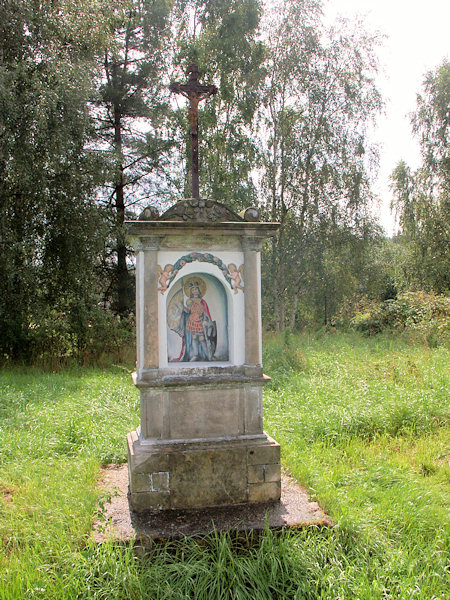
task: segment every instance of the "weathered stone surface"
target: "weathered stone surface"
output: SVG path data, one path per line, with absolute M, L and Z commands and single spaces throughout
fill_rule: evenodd
M 149 497 L 146 507 L 159 505 L 161 500 L 157 493 L 166 493 L 170 499 L 166 503 L 168 508 L 187 508 L 266 501 L 276 499 L 278 493 L 275 488 L 280 482 L 280 465 L 274 461 L 279 460 L 279 445 L 267 436 L 248 438 L 244 436 L 218 441 L 188 441 L 171 443 L 148 443 L 142 440 L 134 432 L 128 436 L 129 449 L 130 487 L 132 495 L 148 493 Z M 134 510 L 139 512 L 144 504 L 141 495 L 138 500 L 132 500 Z M 255 486 L 261 485 L 266 487 L 260 489 Z M 257 460 L 256 464 L 252 464 L 250 460 Z
M 245 433 L 261 433 L 263 429 L 262 406 L 262 387 L 247 387 L 245 391 L 245 423 L 244 425 Z
M 155 472 L 150 475 L 151 479 L 151 486 L 153 491 L 170 492 L 170 482 L 169 471 L 165 472 Z
M 243 243 L 244 257 L 245 304 L 245 364 L 247 368 L 256 367 L 260 367 L 262 372 L 261 339 L 261 322 L 260 289 L 259 272 L 260 274 L 259 252 L 251 249 L 248 245 Z
M 166 492 L 142 492 L 138 493 L 130 493 L 130 504 L 132 509 L 137 512 L 140 512 L 148 510 L 162 510 L 170 508 L 170 495 Z
M 210 251 L 213 247 L 217 249 L 216 251 L 227 250 L 233 250 L 238 247 L 240 243 L 240 239 L 238 235 L 231 235 L 231 232 L 227 235 L 216 233 L 210 233 L 202 228 L 202 231 L 193 231 L 189 228 L 176 233 L 176 232 L 170 236 L 166 236 L 164 245 L 166 249 L 174 249 L 183 251 L 186 248 L 194 247 L 200 250 Z M 185 223 L 180 223 L 180 225 L 185 226 Z
M 260 483 L 264 482 L 264 465 L 249 465 L 248 468 L 248 483 Z
M 127 435 L 129 463 L 131 474 L 138 473 L 148 473 L 168 471 L 169 465 L 169 455 L 165 452 L 145 452 L 145 450 L 139 443 L 138 437 L 135 431 L 134 431 Z
M 268 437 L 270 443 L 265 445 L 257 446 L 249 448 L 248 453 L 248 465 L 259 465 L 276 464 L 280 462 L 280 446 L 273 439 Z
M 259 208 L 253 207 L 249 207 L 239 212 L 239 216 L 243 218 L 245 221 L 252 222 L 258 222 L 260 218 L 260 212 Z
M 141 288 L 138 293 L 145 298 L 143 304 L 140 308 L 140 320 L 137 326 L 140 330 L 140 334 L 139 338 L 142 351 L 139 356 L 141 361 L 137 369 L 151 369 L 159 366 L 158 333 L 158 318 L 157 291 L 158 283 L 157 260 L 157 248 L 147 249 L 142 250 L 143 274 L 139 281 Z
M 133 495 L 135 493 L 146 492 L 151 492 L 152 490 L 151 478 L 151 474 L 147 473 L 133 473 L 130 479 L 130 491 Z
M 147 205 L 142 211 L 139 216 L 139 220 L 155 220 L 159 218 L 159 212 L 157 208 L 151 205 Z
M 267 464 L 264 468 L 264 482 L 279 482 L 281 477 L 281 468 L 280 464 Z
M 281 493 L 281 486 L 280 481 L 276 482 L 249 484 L 248 489 L 248 502 L 265 502 L 276 501 L 280 499 Z
M 130 480 L 130 489 L 131 493 L 150 492 L 170 492 L 170 484 L 169 471 L 165 472 L 141 473 L 134 472 Z
M 262 434 L 262 385 L 249 385 L 248 380 L 242 383 L 234 382 L 232 386 L 211 387 L 207 385 L 181 385 L 168 388 L 150 387 L 141 389 L 141 430 L 143 438 L 151 440 L 192 439 L 226 436 L 230 437 L 245 434 Z
M 246 448 L 230 448 L 232 449 L 210 450 L 173 454 L 170 459 L 171 493 L 171 504 L 173 508 L 210 506 L 225 504 L 235 504 L 247 501 L 246 452 Z
M 153 508 L 185 509 L 266 501 L 279 496 L 279 446 L 263 433 L 262 387 L 269 380 L 263 375 L 261 348 L 261 304 L 260 253 L 264 240 L 277 232 L 278 224 L 244 221 L 258 218 L 257 211 L 247 210 L 243 219 L 216 201 L 197 198 L 180 202 L 156 221 L 146 220 L 158 217 L 152 210 L 145 211 L 141 220 L 128 223 L 131 242 L 137 253 L 136 293 L 137 321 L 137 371 L 135 382 L 141 392 L 141 422 L 139 432 L 128 435 L 131 503 L 137 512 Z M 191 298 L 182 281 L 194 274 L 211 278 L 208 285 L 211 321 L 215 320 L 217 339 L 208 342 L 217 347 L 216 360 L 200 361 L 197 350 L 183 357 L 193 362 L 174 359 L 191 345 L 187 332 L 202 332 L 201 325 L 194 329 L 195 319 L 188 324 L 190 308 L 178 296 L 174 305 L 169 304 L 175 297 L 174 285 L 181 283 L 181 297 Z M 162 277 L 161 269 L 172 266 L 169 279 Z M 192 334 L 192 346 L 204 341 Z
M 204 223 L 211 223 L 223 221 L 226 222 L 242 222 L 244 218 L 235 213 L 225 205 L 216 201 L 212 200 L 196 198 L 190 198 L 178 202 L 164 213 L 159 219 L 162 221 L 186 221 Z M 257 221 L 257 219 L 247 219 L 253 221 Z
M 241 398 L 240 389 L 221 389 L 214 392 L 208 389 L 195 388 L 171 392 L 169 400 L 169 416 L 170 438 L 175 439 L 204 438 L 222 436 L 235 436 L 243 433 L 243 424 L 241 416 L 240 404 Z
M 182 370 L 178 367 L 171 367 L 149 370 L 142 370 L 140 374 L 136 373 L 132 374 L 133 381 L 138 388 L 142 390 L 162 388 L 167 391 L 176 388 L 198 386 L 200 385 L 206 388 L 219 390 L 234 385 L 241 385 L 248 384 L 262 387 L 271 381 L 271 378 L 262 372 L 260 367 L 251 367 L 257 370 L 250 374 L 246 374 L 247 368 L 245 365 L 228 365 L 214 366 L 214 362 L 212 366 L 205 367 L 193 366 L 187 370 Z
M 262 245 L 267 238 L 275 235 L 280 224 L 269 222 L 247 222 L 243 220 L 236 222 L 191 223 L 183 221 L 165 221 L 161 220 L 148 222 L 136 220 L 131 220 L 124 222 L 128 232 L 128 238 L 132 246 L 136 249 L 141 241 L 147 237 L 161 236 L 160 248 L 175 247 L 180 248 L 193 247 L 206 249 L 210 251 L 222 241 L 223 237 L 234 238 L 232 247 L 236 247 L 235 239 L 239 244 L 242 237 L 246 240 L 252 239 Z
M 168 393 L 164 391 L 154 390 L 143 390 L 141 394 L 141 430 L 144 438 L 157 439 L 163 439 L 168 437 L 168 419 L 167 415 Z

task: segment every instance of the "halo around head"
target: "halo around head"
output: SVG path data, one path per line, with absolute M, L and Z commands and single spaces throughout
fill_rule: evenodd
M 201 277 L 193 275 L 195 276 L 190 276 L 185 279 L 184 284 L 184 291 L 185 295 L 189 298 L 191 297 L 190 292 L 191 288 L 195 286 L 199 288 L 201 296 L 204 297 L 207 287 L 205 281 Z

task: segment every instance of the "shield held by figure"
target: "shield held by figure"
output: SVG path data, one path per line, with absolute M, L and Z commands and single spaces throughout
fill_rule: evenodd
M 210 361 L 213 359 L 216 350 L 217 342 L 217 328 L 216 321 L 210 321 L 208 322 L 203 322 L 203 329 L 208 351 L 208 357 Z

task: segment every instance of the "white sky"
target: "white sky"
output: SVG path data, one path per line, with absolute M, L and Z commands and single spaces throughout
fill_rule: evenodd
M 326 21 L 332 21 L 337 16 L 352 17 L 359 15 L 363 16 L 367 31 L 379 31 L 387 36 L 379 53 L 381 67 L 384 72 L 378 80 L 378 85 L 386 100 L 385 116 L 380 117 L 372 140 L 380 145 L 380 165 L 377 188 L 381 201 L 380 214 L 381 222 L 388 234 L 393 234 L 394 222 L 389 212 L 389 205 L 391 197 L 388 185 L 390 174 L 399 160 L 403 159 L 413 168 L 418 166 L 420 159 L 418 143 L 412 135 L 408 114 L 415 110 L 416 104 L 416 96 L 420 89 L 425 73 L 439 65 L 445 57 L 450 57 L 450 0 L 409 0 L 329 0 L 324 4 Z

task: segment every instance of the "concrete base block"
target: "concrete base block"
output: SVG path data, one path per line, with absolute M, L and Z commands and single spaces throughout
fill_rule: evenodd
M 150 442 L 140 438 L 137 432 L 133 432 L 128 435 L 130 502 L 134 511 L 140 512 L 150 509 L 178 509 L 241 504 L 245 503 L 278 501 L 280 497 L 280 445 L 264 433 L 254 437 L 242 436 L 220 440 L 201 440 L 181 442 Z
M 145 493 L 134 501 L 140 508 L 139 513 L 131 509 L 128 480 L 127 465 L 111 465 L 101 470 L 99 486 L 112 492 L 110 502 L 105 504 L 103 517 L 94 523 L 93 538 L 100 543 L 109 539 L 129 543 L 149 549 L 154 548 L 155 540 L 168 539 L 178 539 L 188 535 L 204 535 L 216 531 L 239 531 L 262 532 L 267 527 L 278 529 L 288 527 L 297 528 L 310 526 L 332 526 L 331 520 L 323 511 L 317 503 L 309 500 L 307 491 L 285 473 L 282 473 L 282 492 L 279 502 L 250 502 L 237 505 L 188 509 L 147 509 Z

